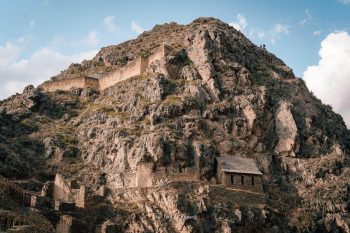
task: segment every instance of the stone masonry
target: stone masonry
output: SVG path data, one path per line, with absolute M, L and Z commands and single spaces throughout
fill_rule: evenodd
M 130 62 L 126 65 L 118 69 L 99 78 L 87 77 L 82 77 L 70 79 L 57 80 L 53 80 L 47 81 L 40 85 L 39 86 L 43 91 L 48 92 L 52 92 L 58 90 L 68 90 L 72 88 L 91 88 L 97 90 L 103 90 L 116 84 L 117 83 L 135 76 L 141 75 L 145 73 L 147 66 L 157 60 L 159 60 L 165 57 L 169 54 L 170 48 L 169 46 L 162 44 L 155 53 L 146 58 L 139 56 L 135 60 Z

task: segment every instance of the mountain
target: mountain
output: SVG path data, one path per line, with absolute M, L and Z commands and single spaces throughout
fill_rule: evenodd
M 239 31 L 215 18 L 199 18 L 187 25 L 172 23 L 156 26 L 133 40 L 103 48 L 92 60 L 72 65 L 67 69 L 38 87 L 28 86 L 23 92 L 0 102 L 0 166 L 1 182 L 0 217 L 1 227 L 8 229 L 4 219 L 24 219 L 17 228 L 24 231 L 51 232 L 99 232 L 349 232 L 350 216 L 350 171 L 349 164 L 350 134 L 341 116 L 333 112 L 331 106 L 325 105 L 310 92 L 302 79 L 296 78 L 290 68 L 263 46 L 256 46 Z M 231 172 L 231 184 L 220 184 L 221 172 Z M 218 157 L 224 158 L 224 164 L 231 171 L 221 168 Z M 259 188 L 252 190 L 249 182 Z M 85 200 L 81 205 L 80 196 Z

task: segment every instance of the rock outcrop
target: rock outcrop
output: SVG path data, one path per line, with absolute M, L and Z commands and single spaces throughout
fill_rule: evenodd
M 133 40 L 101 49 L 93 60 L 70 66 L 53 80 L 62 80 L 82 76 L 100 77 L 108 72 L 119 68 L 140 56 L 150 56 L 162 43 L 172 48 L 170 53 L 147 66 L 143 75 L 132 77 L 102 91 L 75 88 L 65 91 L 45 93 L 31 86 L 27 87 L 22 94 L 14 95 L 0 103 L 0 174 L 10 179 L 36 179 L 43 183 L 52 180 L 56 172 L 76 180 L 88 189 L 85 209 L 75 213 L 59 212 L 54 217 L 46 213 L 45 217 L 55 226 L 61 228 L 74 220 L 80 227 L 85 224 L 85 229 L 109 228 L 125 232 L 349 232 L 349 164 L 350 135 L 342 118 L 310 93 L 302 79 L 296 78 L 290 68 L 264 48 L 254 45 L 243 34 L 227 24 L 212 18 L 200 18 L 187 25 L 170 24 L 158 25 Z M 220 155 L 253 158 L 262 174 L 264 194 L 235 189 L 230 189 L 215 183 L 216 165 L 214 159 Z M 25 184 L 32 189 L 37 186 Z

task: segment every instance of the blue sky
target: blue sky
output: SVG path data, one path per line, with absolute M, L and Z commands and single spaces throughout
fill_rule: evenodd
M 312 65 L 317 65 L 320 59 L 319 54 L 321 43 L 330 33 L 345 32 L 350 32 L 350 0 L 301 0 L 289 1 L 271 0 L 259 1 L 247 0 L 243 1 L 233 0 L 210 1 L 202 0 L 176 0 L 171 1 L 159 0 L 138 1 L 134 0 L 125 1 L 99 0 L 72 1 L 62 0 L 35 0 L 31 1 L 11 0 L 2 0 L 0 10 L 0 76 L 3 86 L 0 90 L 0 99 L 22 89 L 29 82 L 36 85 L 62 70 L 72 62 L 78 62 L 85 58 L 90 58 L 102 47 L 112 44 L 116 44 L 135 37 L 142 31 L 151 29 L 154 25 L 173 21 L 183 24 L 189 23 L 196 18 L 202 16 L 209 16 L 218 18 L 234 26 L 239 27 L 244 34 L 256 44 L 266 44 L 267 48 L 285 61 L 294 71 L 298 77 L 302 77 L 305 70 Z
M 273 30 L 274 25 L 279 24 L 287 26 L 288 34 L 281 33 L 273 45 L 270 38 L 260 38 L 256 35 L 250 35 L 248 29 L 245 33 L 255 43 L 265 43 L 269 49 L 284 60 L 290 66 L 294 69 L 297 75 L 301 76 L 306 67 L 318 61 L 318 52 L 321 40 L 329 33 L 338 30 L 350 30 L 350 4 L 343 4 L 336 0 L 300 1 L 279 1 L 275 0 L 259 1 L 248 0 L 244 1 L 227 0 L 221 1 L 178 1 L 138 1 L 134 0 L 128 1 L 101 1 L 89 0 L 85 1 L 47 0 L 28 1 L 12 0 L 2 0 L 0 11 L 0 46 L 9 41 L 15 41 L 22 37 L 29 37 L 30 41 L 21 52 L 20 57 L 25 58 L 38 49 L 42 47 L 52 46 L 53 40 L 65 40 L 65 44 L 61 44 L 58 49 L 63 53 L 71 54 L 91 49 L 98 49 L 102 46 L 113 44 L 132 38 L 136 34 L 130 29 L 132 21 L 137 21 L 142 28 L 151 29 L 155 24 L 174 21 L 185 24 L 200 16 L 211 16 L 216 17 L 228 23 L 236 21 L 238 13 L 247 19 L 247 27 L 267 32 Z M 112 33 L 106 30 L 103 24 L 103 19 L 108 16 L 114 16 L 114 22 L 118 30 Z M 83 38 L 88 36 L 90 32 L 95 32 L 99 43 L 79 43 Z M 321 31 L 319 36 L 312 34 Z M 300 23 L 305 19 L 305 24 Z

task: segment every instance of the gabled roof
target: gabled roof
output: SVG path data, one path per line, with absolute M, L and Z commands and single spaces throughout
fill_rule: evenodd
M 238 157 L 224 156 L 226 157 L 218 157 L 216 158 L 218 163 L 218 165 L 220 165 L 222 171 L 226 172 L 239 173 L 247 174 L 262 175 L 262 174 L 256 165 L 255 161 L 253 159 Z

